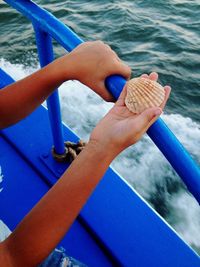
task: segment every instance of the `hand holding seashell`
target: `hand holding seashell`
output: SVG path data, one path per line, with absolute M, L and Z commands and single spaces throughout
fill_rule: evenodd
M 165 89 L 158 83 L 154 80 L 149 79 L 144 77 L 140 77 L 129 80 L 126 85 L 127 94 L 125 99 L 125 103 L 128 109 L 132 112 L 136 114 L 138 114 L 144 111 L 145 109 L 153 107 L 160 107 L 163 102 L 165 98 Z
M 139 78 L 133 79 L 133 83 L 129 80 L 123 89 L 119 98 L 113 107 L 103 119 L 99 123 L 92 132 L 90 140 L 95 140 L 95 143 L 99 143 L 101 147 L 107 147 L 107 153 L 110 153 L 112 157 L 114 157 L 127 147 L 137 142 L 148 129 L 158 118 L 162 112 L 169 97 L 171 88 L 168 86 L 163 87 L 157 83 L 158 75 L 157 73 L 152 73 L 148 76 L 147 74 L 143 75 Z M 139 92 L 138 87 L 141 87 L 141 92 Z

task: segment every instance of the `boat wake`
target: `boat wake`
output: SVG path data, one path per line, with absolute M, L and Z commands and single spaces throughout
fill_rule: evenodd
M 119 155 L 112 164 L 112 167 L 134 187 L 154 208 L 179 234 L 183 239 L 187 242 L 200 254 L 200 212 L 199 205 L 193 197 L 187 190 L 185 186 L 168 162 L 146 134 L 142 140 Z M 63 121 L 70 127 L 83 139 L 87 140 L 91 131 L 97 123 L 107 112 L 111 108 L 113 104 L 104 102 L 103 100 L 85 86 L 76 81 L 67 81 L 59 89 L 60 93 Z M 185 117 L 179 114 L 165 114 L 161 117 L 199 164 L 200 162 L 200 125 L 192 120 L 191 118 Z M 0 66 L 4 69 L 16 80 L 23 77 L 36 69 L 24 67 L 23 65 L 17 65 L 11 64 L 3 59 L 0 59 Z

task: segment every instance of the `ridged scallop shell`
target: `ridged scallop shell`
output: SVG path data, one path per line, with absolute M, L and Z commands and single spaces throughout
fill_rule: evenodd
M 139 77 L 141 78 L 135 78 L 128 81 L 126 85 L 127 87 L 127 94 L 125 99 L 125 103 L 128 109 L 132 112 L 137 114 L 142 112 L 146 109 L 152 107 L 159 107 L 164 100 L 165 95 L 165 91 L 163 87 L 158 83 L 149 79 Z

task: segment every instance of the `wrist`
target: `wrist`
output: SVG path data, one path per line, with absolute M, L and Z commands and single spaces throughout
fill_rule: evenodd
M 71 64 L 69 60 L 68 59 L 68 55 L 59 58 L 55 60 L 47 66 L 49 74 L 50 75 L 52 80 L 56 83 L 61 84 L 66 81 L 72 79 L 73 79 L 71 74 L 70 72 L 70 68 Z
M 74 55 L 70 53 L 57 59 L 51 64 L 53 64 L 52 69 L 54 72 L 55 77 L 62 83 L 68 80 L 78 79 L 79 70 L 75 63 L 76 63 L 77 59 L 73 56 Z
M 94 139 L 90 139 L 89 143 L 87 145 L 88 149 L 89 149 L 95 152 L 96 156 L 97 154 L 99 158 L 99 160 L 105 160 L 109 162 L 109 164 L 113 161 L 115 157 L 119 154 L 115 148 L 115 147 L 112 146 L 112 144 L 105 144 L 99 141 Z

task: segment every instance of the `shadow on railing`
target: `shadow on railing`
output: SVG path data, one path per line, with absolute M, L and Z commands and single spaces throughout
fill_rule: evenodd
M 35 31 L 38 51 L 41 67 L 45 66 L 53 60 L 53 51 L 51 37 L 53 38 L 69 52 L 75 48 L 78 45 L 83 42 L 74 32 L 48 12 L 41 8 L 31 1 L 25 0 L 3 0 L 6 2 L 31 20 Z M 165 124 L 162 119 L 158 119 L 150 128 L 147 133 L 153 141 L 170 163 L 174 169 L 179 175 L 187 186 L 190 191 L 200 204 L 200 168 L 176 137 Z M 57 90 L 49 98 L 47 102 L 55 150 L 59 154 L 64 154 L 64 143 L 62 129 L 61 117 L 59 99 Z M 114 75 L 106 79 L 106 85 L 108 89 L 117 100 L 126 82 L 124 78 L 120 76 Z

